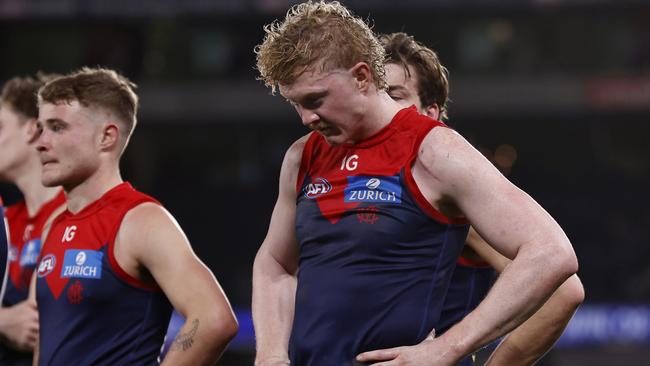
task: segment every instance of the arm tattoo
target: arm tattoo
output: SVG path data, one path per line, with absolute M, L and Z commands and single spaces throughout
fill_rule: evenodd
M 171 346 L 169 351 L 175 351 L 182 348 L 183 351 L 185 351 L 192 347 L 195 340 L 195 336 L 197 332 L 199 324 L 199 319 L 193 319 L 191 329 L 185 333 L 178 334 Z

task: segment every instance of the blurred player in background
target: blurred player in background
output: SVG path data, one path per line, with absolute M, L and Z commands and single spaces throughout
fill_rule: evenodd
M 40 334 L 34 360 L 43 365 L 149 365 L 157 362 L 173 305 L 187 320 L 162 364 L 167 365 L 213 365 L 237 331 L 237 323 L 228 301 L 210 270 L 196 257 L 178 223 L 155 199 L 137 191 L 120 177 L 119 161 L 135 127 L 138 101 L 131 82 L 112 70 L 85 68 L 47 83 L 39 92 L 39 124 L 41 133 L 37 141 L 37 148 L 42 165 L 42 181 L 45 186 L 63 186 L 67 196 L 67 210 L 54 221 L 44 243 L 36 283 L 36 295 L 39 313 Z
M 0 300 L 4 297 L 6 287 L 8 259 L 9 242 L 7 224 L 6 224 L 4 204 L 0 196 L 0 282 Z
M 391 98 L 404 107 L 415 105 L 421 113 L 437 120 L 446 121 L 448 117 L 447 105 L 449 90 L 448 71 L 441 63 L 436 53 L 407 34 L 401 32 L 381 35 L 379 39 L 387 53 L 386 76 L 388 87 L 387 91 Z M 500 365 L 531 365 L 540 358 L 554 343 L 559 337 L 585 296 L 580 280 L 574 275 L 564 283 L 536 314 L 512 332 L 492 355 L 489 364 Z M 475 308 L 486 295 L 494 279 L 494 269 L 501 273 L 511 261 L 497 252 L 486 243 L 474 229 L 470 227 L 469 234 L 461 256 L 458 260 L 445 299 L 441 315 L 441 321 L 436 331 L 438 335 L 442 334 Z
M 38 109 L 36 96 L 39 88 L 52 76 L 39 75 L 35 78 L 29 77 L 15 77 L 6 82 L 3 87 L 0 105 L 0 180 L 15 184 L 23 195 L 23 201 L 7 207 L 6 212 L 10 239 L 8 279 L 5 295 L 0 310 L 0 332 L 3 341 L 0 347 L 0 365 L 31 365 L 32 351 L 38 336 L 38 317 L 35 304 L 27 299 L 29 284 L 40 254 L 42 230 L 48 220 L 63 210 L 65 199 L 62 189 L 58 187 L 44 187 L 41 181 L 41 166 L 36 150 Z
M 565 280 L 577 271 L 577 261 L 570 243 L 557 223 L 532 199 L 505 179 L 492 165 L 457 133 L 412 108 L 403 108 L 386 94 L 385 52 L 365 22 L 337 2 L 308 2 L 291 7 L 284 20 L 265 26 L 266 38 L 256 49 L 258 70 L 266 84 L 279 91 L 293 105 L 305 126 L 315 130 L 289 147 L 280 174 L 280 190 L 267 235 L 256 256 L 253 275 L 253 314 L 257 340 L 256 364 L 341 365 L 360 363 L 454 365 L 480 347 L 515 328 L 536 311 Z M 441 336 L 433 338 L 453 269 L 466 239 L 470 222 L 496 249 L 514 258 L 481 305 Z

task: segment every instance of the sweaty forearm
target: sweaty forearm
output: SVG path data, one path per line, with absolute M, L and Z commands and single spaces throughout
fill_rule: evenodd
M 561 335 L 569 321 L 584 298 L 584 290 L 578 277 L 574 275 L 561 285 L 544 305 L 532 316 L 508 335 L 499 345 L 486 364 L 492 366 L 509 365 L 507 366 L 531 365 L 541 358 L 553 345 Z
M 276 262 L 271 259 L 266 260 L 257 258 L 253 273 L 253 296 L 252 309 L 256 338 L 256 345 L 257 351 L 255 364 L 260 365 L 281 364 L 288 361 L 288 344 L 292 326 L 294 313 L 296 285 L 296 277 L 288 273 Z
M 526 320 L 541 307 L 554 291 L 577 269 L 571 256 L 551 255 L 547 252 L 535 251 L 535 248 L 522 248 L 516 258 L 502 273 L 485 299 L 477 308 L 441 337 L 454 350 L 458 357 L 466 355 L 487 344 L 491 341 L 509 332 Z

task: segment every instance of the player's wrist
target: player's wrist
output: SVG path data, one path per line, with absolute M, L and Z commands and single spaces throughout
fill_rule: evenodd
M 474 351 L 468 347 L 467 343 L 463 342 L 461 337 L 454 334 L 451 329 L 440 337 L 434 339 L 438 344 L 435 352 L 442 352 L 441 359 L 444 364 L 456 364 L 462 360 L 465 357 Z
M 287 355 L 280 355 L 260 356 L 256 356 L 254 366 L 273 366 L 286 365 L 290 365 L 290 361 Z

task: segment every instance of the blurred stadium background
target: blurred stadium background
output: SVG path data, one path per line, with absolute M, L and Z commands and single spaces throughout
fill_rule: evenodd
M 650 359 L 650 159 L 650 1 L 638 0 L 353 0 L 343 2 L 364 18 L 373 19 L 376 32 L 406 31 L 436 50 L 451 74 L 450 122 L 518 185 L 534 197 L 559 221 L 573 242 L 580 261 L 580 275 L 586 288 L 587 300 L 554 350 L 540 364 L 545 365 L 642 365 Z M 138 84 L 141 101 L 140 124 L 123 161 L 123 176 L 140 189 L 160 199 L 179 220 L 197 252 L 217 276 L 238 312 L 242 330 L 222 360 L 223 365 L 252 364 L 253 348 L 250 318 L 251 269 L 254 255 L 265 234 L 277 190 L 277 181 L 282 155 L 292 141 L 306 132 L 292 108 L 255 80 L 253 47 L 263 38 L 262 25 L 281 17 L 294 1 L 280 0 L 111 0 L 0 0 L 0 84 L 12 76 L 33 74 L 39 70 L 64 73 L 85 65 L 101 65 L 119 70 Z M 0 184 L 0 193 L 9 204 L 20 197 L 14 187 Z

